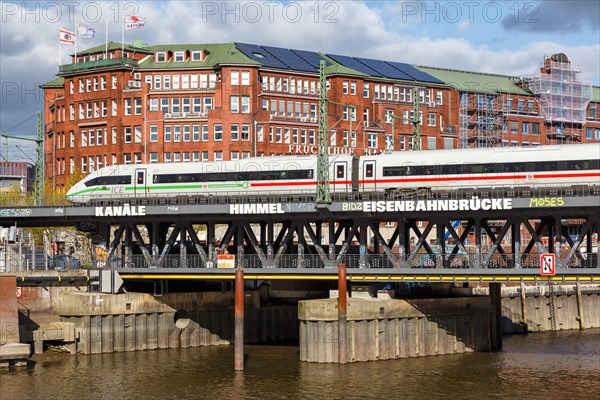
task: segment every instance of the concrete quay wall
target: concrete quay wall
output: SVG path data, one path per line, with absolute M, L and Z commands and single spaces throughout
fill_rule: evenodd
M 490 301 L 488 297 L 400 300 L 389 300 L 352 298 L 348 299 L 347 353 L 349 362 L 371 361 L 490 350 Z M 326 363 L 338 363 L 338 332 L 337 299 L 300 301 L 298 312 L 300 323 L 300 361 Z
M 228 305 L 231 295 L 223 292 L 223 298 L 219 299 L 221 293 L 192 293 L 170 294 L 163 299 L 140 293 L 111 294 L 89 293 L 65 293 L 55 303 L 55 310 L 63 323 L 72 323 L 75 329 L 76 351 L 86 354 L 105 353 L 172 348 L 182 348 L 233 344 L 234 321 L 233 311 Z M 260 308 L 254 303 L 245 309 L 245 343 L 257 343 L 271 341 L 298 341 L 297 306 L 276 306 Z M 180 306 L 184 305 L 190 308 L 173 308 L 171 304 Z
M 546 287 L 525 287 L 504 291 L 502 301 L 502 331 L 507 334 L 518 333 L 553 331 L 579 329 L 600 328 L 600 290 L 590 287 L 564 286 L 550 290 Z

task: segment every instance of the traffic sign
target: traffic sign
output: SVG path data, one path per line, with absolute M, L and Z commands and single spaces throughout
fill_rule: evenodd
M 540 254 L 540 274 L 544 276 L 551 276 L 555 275 L 555 254 Z

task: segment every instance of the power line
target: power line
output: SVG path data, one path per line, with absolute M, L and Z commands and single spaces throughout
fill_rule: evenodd
M 16 128 L 28 121 L 35 117 L 37 117 L 37 113 L 35 113 L 11 128 L 7 130 L 6 131 L 6 132 L 10 132 L 14 130 Z

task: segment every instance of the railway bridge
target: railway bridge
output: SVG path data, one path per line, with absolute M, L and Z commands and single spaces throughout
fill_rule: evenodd
M 0 225 L 26 227 L 71 226 L 90 233 L 93 242 L 108 249 L 106 259 L 95 260 L 97 267 L 115 270 L 125 279 L 233 279 L 233 267 L 243 267 L 246 279 L 337 279 L 336 266 L 341 263 L 347 264 L 349 279 L 357 281 L 518 281 L 553 280 L 600 281 L 598 251 L 600 188 L 584 186 L 557 189 L 541 188 L 458 190 L 449 192 L 335 196 L 330 204 L 317 204 L 313 196 L 247 196 L 179 197 L 167 199 L 139 198 L 124 202 L 101 203 L 91 206 L 53 206 L 33 207 L 16 205 L 0 208 Z M 540 254 L 555 254 L 555 275 L 550 277 L 540 275 Z

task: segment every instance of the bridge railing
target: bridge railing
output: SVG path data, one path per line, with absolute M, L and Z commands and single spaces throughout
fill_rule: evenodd
M 487 260 L 485 255 L 469 253 L 467 254 L 431 254 L 395 255 L 393 260 L 384 254 L 347 254 L 326 263 L 317 255 L 312 254 L 294 255 L 283 255 L 278 258 L 274 257 L 266 257 L 266 262 L 262 262 L 258 255 L 252 254 L 247 254 L 240 258 L 236 256 L 235 265 L 240 265 L 246 269 L 262 269 L 275 268 L 286 269 L 309 268 L 335 268 L 338 263 L 345 263 L 350 268 L 383 269 L 403 268 L 426 269 L 463 269 L 526 270 L 535 271 L 539 270 L 539 254 L 534 253 L 522 254 L 517 264 L 515 254 L 494 254 Z M 215 262 L 203 262 L 201 257 L 196 254 L 188 254 L 183 257 L 176 254 L 166 256 L 160 268 L 185 269 L 192 269 L 219 268 L 219 264 Z M 566 268 L 599 268 L 597 252 L 583 255 L 579 254 L 572 257 L 566 265 L 558 258 L 557 269 Z M 97 267 L 124 268 L 153 268 L 157 266 L 149 264 L 143 255 L 131 255 L 129 260 L 119 259 L 107 264 L 98 264 Z
M 475 196 L 482 198 L 521 198 L 562 197 L 584 197 L 600 195 L 600 187 L 583 185 L 577 186 L 536 185 L 535 187 L 523 187 L 515 188 L 511 185 L 499 185 L 495 182 L 490 182 L 488 186 L 483 185 L 477 188 L 450 188 L 445 191 L 412 190 L 396 192 L 354 192 L 332 193 L 333 202 L 358 201 L 374 201 L 398 199 L 469 199 Z M 114 203 L 126 203 L 140 205 L 207 205 L 253 203 L 274 203 L 278 202 L 289 203 L 314 203 L 316 195 L 312 189 L 305 192 L 292 195 L 283 192 L 255 195 L 242 195 L 238 192 L 220 192 L 214 195 L 200 197 L 196 195 L 183 193 L 168 198 L 145 195 L 124 200 L 118 196 L 107 195 L 102 197 L 103 205 Z M 16 196 L 12 194 L 5 194 L 0 196 L 0 207 L 22 208 L 41 207 L 60 207 L 83 206 L 87 205 L 68 202 L 63 195 L 56 195 L 36 201 L 31 195 Z

